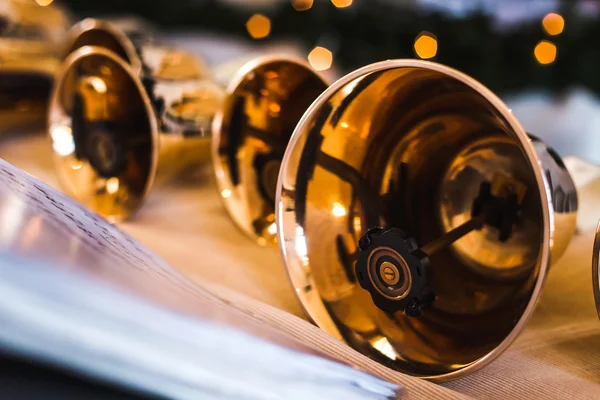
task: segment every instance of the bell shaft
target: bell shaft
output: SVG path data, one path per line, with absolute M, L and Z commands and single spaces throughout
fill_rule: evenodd
M 210 139 L 212 135 L 211 128 L 214 116 L 224 103 L 225 91 L 218 85 L 210 80 L 200 79 L 155 79 L 147 78 L 142 80 L 157 121 L 158 133 L 158 160 L 159 164 L 157 180 L 161 181 L 171 178 L 207 162 L 210 157 Z M 173 73 L 180 68 L 175 65 L 171 64 L 174 68 Z M 185 73 L 186 67 L 182 66 L 181 70 Z
M 440 251 L 448 247 L 453 243 L 474 230 L 480 229 L 483 224 L 483 217 L 479 216 L 471 219 L 454 229 L 444 234 L 438 238 L 421 247 L 420 250 L 428 256 L 431 256 Z

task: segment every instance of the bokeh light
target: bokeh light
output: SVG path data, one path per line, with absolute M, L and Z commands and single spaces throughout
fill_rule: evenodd
M 321 46 L 317 46 L 310 52 L 308 56 L 308 60 L 313 69 L 320 71 L 326 70 L 330 68 L 332 64 L 333 60 L 333 55 L 331 51 Z
M 116 177 L 110 177 L 106 182 L 106 191 L 110 194 L 114 194 L 118 192 L 119 188 L 119 179 Z
M 313 5 L 313 0 L 291 0 L 291 3 L 295 10 L 300 11 L 305 11 L 310 9 Z
M 331 0 L 334 6 L 338 8 L 344 8 L 348 7 L 352 5 L 353 0 Z
M 53 1 L 54 0 L 36 0 L 36 3 L 41 6 L 46 6 L 50 5 Z
M 437 53 L 438 46 L 437 39 L 435 35 L 429 32 L 424 31 L 419 34 L 415 40 L 414 45 L 414 49 L 417 56 L 422 59 L 429 59 L 435 57 Z
M 561 15 L 554 13 L 549 13 L 544 17 L 542 21 L 542 25 L 547 34 L 553 36 L 561 34 L 563 32 L 565 23 L 564 19 Z
M 270 34 L 271 26 L 271 22 L 269 18 L 261 14 L 255 14 L 249 18 L 246 24 L 247 31 L 252 38 L 257 39 L 261 39 L 266 37 Z
M 555 61 L 557 53 L 557 48 L 555 44 L 551 42 L 546 40 L 541 40 L 536 46 L 534 50 L 534 55 L 539 64 L 545 65 L 553 63 Z
M 346 209 L 342 204 L 338 202 L 334 202 L 332 210 L 332 214 L 336 217 L 343 217 L 347 215 L 347 213 Z

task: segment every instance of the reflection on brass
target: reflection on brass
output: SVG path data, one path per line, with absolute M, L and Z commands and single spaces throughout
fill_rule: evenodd
M 220 193 L 234 220 L 261 243 L 266 241 L 266 235 L 274 240 L 274 200 L 277 174 L 287 141 L 302 113 L 327 85 L 303 63 L 281 58 L 259 59 L 244 65 L 238 72 L 227 89 L 204 77 L 204 72 L 186 53 L 155 46 L 142 47 L 136 54 L 141 59 L 142 69 L 139 73 L 121 56 L 103 47 L 83 46 L 68 56 L 56 84 L 49 112 L 49 133 L 52 140 L 58 176 L 66 191 L 81 202 L 113 221 L 128 218 L 142 206 L 155 180 L 171 177 L 192 171 L 206 161 L 212 136 L 213 161 Z
M 600 223 L 599 223 L 595 237 L 592 261 L 592 282 L 595 301 L 598 314 L 600 319 L 600 276 L 599 272 L 600 254 Z
M 557 153 L 535 138 L 527 135 L 509 109 L 490 91 L 471 78 L 451 68 L 422 60 L 393 60 L 370 65 L 349 74 L 330 86 L 310 107 L 297 126 L 282 161 L 276 196 L 276 222 L 282 257 L 292 283 L 308 314 L 318 325 L 361 352 L 401 372 L 437 381 L 454 379 L 477 370 L 500 354 L 515 339 L 533 310 L 550 264 L 561 256 L 574 233 L 578 199 L 573 181 Z M 412 285 L 399 291 L 403 280 L 392 275 L 401 270 Z M 406 308 L 393 308 L 402 301 Z
M 48 100 L 54 76 L 60 65 L 60 48 L 65 39 L 70 19 L 62 9 L 54 5 L 40 6 L 35 1 L 21 0 L 8 0 L 3 2 L 0 12 L 0 133 L 7 133 L 25 130 L 41 129 L 45 126 Z
M 158 79 L 169 80 L 200 79 L 206 77 L 207 69 L 202 60 L 197 58 L 185 51 L 165 46 L 156 41 L 154 37 L 154 29 L 142 21 L 132 18 L 117 20 L 107 20 L 88 18 L 75 24 L 69 32 L 63 52 L 65 58 L 74 51 L 85 46 L 95 46 L 104 48 L 113 52 L 124 60 L 131 68 L 135 74 L 144 77 L 151 76 Z

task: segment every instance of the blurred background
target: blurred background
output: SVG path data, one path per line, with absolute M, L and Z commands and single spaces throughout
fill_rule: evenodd
M 160 38 L 201 55 L 214 68 L 241 55 L 269 51 L 292 53 L 308 60 L 314 68 L 333 78 L 370 63 L 391 58 L 421 58 L 446 64 L 467 73 L 483 83 L 505 100 L 527 130 L 543 138 L 563 155 L 576 155 L 596 163 L 600 162 L 600 96 L 600 1 L 592 0 L 176 0 L 29 0 L 41 6 L 62 6 L 72 14 L 74 21 L 88 16 L 114 18 L 138 16 L 156 29 Z

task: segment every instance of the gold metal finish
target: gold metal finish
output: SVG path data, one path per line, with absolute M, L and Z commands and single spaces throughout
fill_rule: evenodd
M 4 1 L 0 11 L 0 17 L 3 21 L 3 30 L 0 39 L 0 117 L 1 125 L 0 132 L 7 133 L 23 130 L 36 130 L 45 126 L 48 101 L 54 76 L 60 65 L 60 47 L 65 39 L 69 23 L 69 17 L 62 9 L 53 5 L 42 7 L 33 1 L 19 0 Z
M 141 73 L 142 67 L 142 61 L 135 44 L 129 38 L 126 33 L 117 26 L 105 20 L 87 18 L 73 25 L 69 32 L 69 38 L 65 47 L 64 58 L 81 47 L 88 46 L 96 46 L 105 48 L 113 52 L 125 60 L 131 67 L 136 74 Z M 138 39 L 139 45 L 151 39 L 144 36 Z
M 391 299 L 404 299 L 408 294 L 412 285 L 411 275 L 405 260 L 396 252 L 390 248 L 384 248 L 375 251 L 370 256 L 368 260 L 370 272 L 369 276 L 374 287 L 385 297 Z M 378 259 L 386 256 L 390 256 L 394 259 L 394 263 L 388 261 L 382 262 L 377 270 Z
M 135 74 L 143 78 L 148 78 L 166 80 L 196 80 L 206 78 L 209 71 L 203 61 L 186 51 L 165 46 L 159 43 L 154 39 L 152 30 L 140 32 L 140 28 L 149 29 L 140 21 L 128 19 L 111 21 L 98 19 L 88 18 L 77 23 L 71 28 L 65 49 L 63 51 L 65 57 L 79 48 L 86 46 L 97 46 L 111 51 L 120 57 L 129 65 Z
M 289 137 L 302 113 L 325 87 L 321 80 L 302 63 L 287 59 L 267 58 L 253 61 L 242 68 L 226 91 L 211 80 L 200 79 L 202 71 L 183 53 L 155 47 L 146 48 L 141 53 L 144 67 L 141 76 L 128 66 L 125 60 L 112 51 L 100 47 L 84 46 L 73 52 L 67 59 L 56 85 L 49 115 L 49 133 L 52 138 L 58 175 L 66 191 L 81 202 L 113 221 L 118 221 L 129 217 L 141 207 L 155 180 L 165 181 L 199 166 L 207 159 L 211 139 L 214 135 L 215 167 L 219 190 L 236 222 L 245 228 L 264 226 L 264 233 L 274 238 L 274 194 L 279 164 Z M 319 82 L 318 91 L 305 85 Z M 260 244 L 266 241 L 260 237 L 256 237 Z M 235 170 L 237 180 L 231 180 Z
M 599 272 L 600 264 L 600 222 L 596 232 L 594 243 L 592 263 L 592 282 L 595 301 L 598 314 L 600 319 L 600 276 Z
M 380 274 L 384 283 L 390 285 L 394 285 L 398 283 L 400 279 L 400 272 L 396 266 L 390 262 L 386 261 L 382 263 L 381 268 Z
M 267 58 L 255 59 L 244 65 L 232 79 L 227 89 L 227 97 L 223 108 L 217 112 L 213 126 L 212 158 L 219 192 L 232 219 L 246 233 L 263 245 L 276 243 L 275 214 L 275 193 L 280 164 L 291 134 L 302 115 L 310 105 L 327 87 L 327 83 L 305 63 L 287 58 Z
M 277 189 L 276 218 L 282 258 L 298 297 L 309 315 L 319 326 L 366 355 L 402 372 L 436 381 L 446 381 L 471 373 L 494 359 L 515 339 L 533 310 L 551 261 L 558 259 L 566 247 L 575 229 L 577 205 L 576 189 L 564 165 L 554 151 L 535 138 L 529 137 L 503 102 L 475 80 L 451 68 L 421 60 L 392 60 L 363 67 L 334 83 L 310 107 L 296 127 L 282 162 Z M 354 268 L 358 255 L 357 241 L 367 229 L 378 226 L 401 229 L 419 245 L 430 244 L 431 288 L 437 298 L 420 316 L 410 317 L 402 312 L 387 313 L 375 306 L 368 292 L 358 284 Z M 493 195 L 516 194 L 521 212 L 508 240 L 501 242 L 496 228 L 485 226 L 470 214 L 482 182 L 490 182 Z

